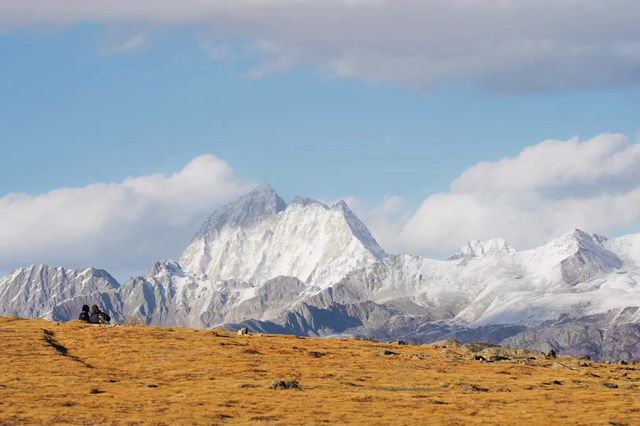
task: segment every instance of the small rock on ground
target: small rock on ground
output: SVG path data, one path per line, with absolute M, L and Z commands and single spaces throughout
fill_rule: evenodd
M 463 391 L 472 392 L 487 392 L 490 390 L 487 388 L 482 387 L 472 384 L 468 384 L 464 383 L 459 385 L 459 386 Z
M 288 381 L 280 380 L 276 380 L 271 384 L 269 388 L 272 389 L 301 389 L 299 382 L 295 380 Z

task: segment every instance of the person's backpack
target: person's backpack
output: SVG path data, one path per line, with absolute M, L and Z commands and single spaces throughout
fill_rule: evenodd
M 103 323 L 107 323 L 110 322 L 111 318 L 108 314 L 104 312 L 100 312 L 101 318 Z

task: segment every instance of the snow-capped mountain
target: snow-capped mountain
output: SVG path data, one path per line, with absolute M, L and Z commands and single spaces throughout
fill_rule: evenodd
M 483 242 L 478 240 L 467 241 L 456 254 L 449 257 L 448 260 L 453 260 L 467 258 L 482 257 L 502 253 L 515 253 L 516 251 L 505 239 L 492 239 Z
M 0 279 L 0 314 L 27 317 L 34 317 L 53 318 L 55 310 L 64 310 L 63 304 L 74 299 L 76 303 L 85 304 L 99 303 L 103 305 L 103 294 L 113 293 L 119 289 L 119 283 L 110 275 L 106 271 L 92 268 L 82 269 L 68 269 L 43 265 L 34 265 L 17 269 Z M 79 313 L 78 307 L 74 305 L 72 318 Z
M 18 269 L 0 280 L 0 314 L 73 320 L 81 304 L 100 303 L 116 320 L 137 319 L 148 324 L 200 327 L 247 325 L 255 330 L 302 334 L 358 334 L 377 338 L 427 341 L 446 337 L 525 346 L 610 359 L 640 359 L 640 234 L 611 239 L 574 230 L 540 247 L 518 252 L 504 240 L 470 241 L 447 260 L 434 260 L 412 255 L 387 255 L 364 225 L 343 201 L 330 206 L 314 200 L 297 198 L 287 205 L 268 185 L 262 185 L 250 193 L 213 213 L 177 261 L 158 261 L 145 276 L 133 278 L 121 286 L 103 270 L 71 270 L 42 266 Z
M 212 214 L 183 253 L 179 262 L 169 261 L 158 262 L 146 276 L 133 279 L 124 284 L 120 293 L 124 304 L 124 317 L 139 317 L 148 323 L 207 327 L 251 318 L 265 320 L 272 319 L 292 306 L 306 294 L 312 294 L 340 280 L 351 271 L 373 264 L 387 255 L 362 223 L 343 201 L 330 207 L 315 200 L 296 198 L 289 204 L 285 203 L 269 185 L 262 185 L 235 202 L 227 205 Z
M 339 202 L 330 207 L 314 200 L 297 198 L 288 205 L 268 185 L 262 185 L 236 202 L 225 206 L 210 217 L 182 256 L 179 262 L 187 273 L 213 281 L 236 280 L 259 284 L 279 276 L 294 277 L 312 286 L 323 288 L 339 280 L 351 270 L 369 265 L 386 256 L 385 252 L 378 244 L 361 221 L 355 216 L 344 202 Z
M 423 316 L 431 320 L 451 320 L 474 327 L 490 324 L 508 324 L 531 327 L 548 320 L 555 320 L 565 315 L 586 315 L 640 304 L 640 290 L 635 283 L 636 272 L 626 272 L 619 257 L 598 244 L 590 235 L 575 230 L 544 246 L 527 251 L 501 250 L 478 257 L 464 257 L 448 261 L 440 261 L 407 255 L 391 256 L 371 266 L 355 271 L 326 291 L 324 300 L 344 304 L 368 301 L 395 307 L 403 312 Z

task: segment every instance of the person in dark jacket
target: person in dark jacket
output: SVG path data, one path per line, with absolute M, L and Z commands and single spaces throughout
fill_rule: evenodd
M 91 309 L 91 313 L 89 318 L 89 322 L 93 324 L 104 324 L 108 323 L 111 319 L 109 315 L 99 309 L 97 305 L 93 304 Z
M 81 313 L 79 317 L 80 322 L 81 321 L 88 322 L 90 321 L 89 306 L 87 305 L 83 305 Z

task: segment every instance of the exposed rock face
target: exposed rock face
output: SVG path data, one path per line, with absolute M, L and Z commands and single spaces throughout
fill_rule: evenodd
M 231 308 L 225 318 L 225 322 L 231 322 L 240 321 L 250 318 L 265 320 L 275 320 L 285 311 L 286 311 L 294 305 L 297 298 L 306 290 L 307 286 L 302 282 L 296 278 L 290 277 L 279 277 L 266 281 L 262 286 L 255 288 L 254 296 L 239 303 Z
M 141 318 L 148 324 L 161 325 L 174 325 L 203 328 L 224 323 L 228 311 L 255 293 L 255 288 L 247 283 L 234 281 L 212 282 L 184 272 L 179 264 L 173 261 L 162 261 L 156 263 L 153 269 L 145 276 L 132 279 L 123 285 L 120 293 L 123 304 L 123 316 Z
M 574 230 L 549 246 L 550 249 L 568 250 L 571 253 L 565 257 L 562 251 L 559 252 L 564 258 L 560 263 L 559 271 L 564 282 L 570 285 L 575 285 L 582 282 L 586 282 L 601 275 L 612 272 L 620 268 L 623 264 L 617 255 L 606 249 L 601 245 L 601 239 L 596 239 L 580 230 Z
M 553 350 L 557 353 L 575 356 L 588 356 L 593 359 L 631 361 L 640 360 L 640 351 L 638 347 L 640 340 L 640 321 L 638 308 L 628 308 L 580 318 L 570 318 L 554 323 L 545 323 L 512 336 L 502 341 L 504 345 L 534 348 L 543 351 Z

